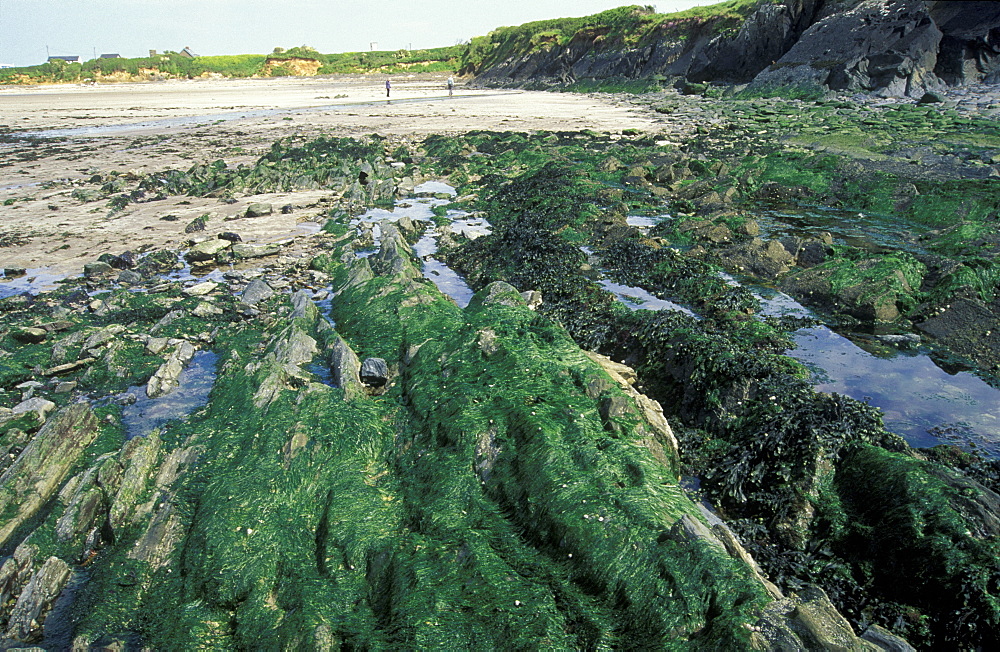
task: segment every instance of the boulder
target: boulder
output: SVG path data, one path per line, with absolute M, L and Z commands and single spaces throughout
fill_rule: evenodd
M 241 295 L 240 301 L 244 304 L 249 306 L 253 306 L 272 297 L 275 292 L 266 282 L 260 279 L 255 279 L 250 282 Z
M 100 277 L 111 273 L 113 270 L 112 266 L 104 262 L 92 262 L 84 265 L 84 276 L 88 278 Z
M 57 407 L 55 403 L 41 397 L 36 396 L 23 401 L 12 408 L 11 415 L 16 418 L 21 415 L 32 413 L 36 414 L 40 423 L 44 423 L 49 413 Z
M 358 357 L 346 342 L 338 334 L 329 348 L 330 368 L 334 383 L 344 390 L 346 398 L 350 398 L 362 395 L 363 391 L 360 376 L 361 363 Z
M 385 360 L 381 358 L 367 358 L 362 363 L 359 375 L 361 382 L 367 386 L 379 388 L 385 386 L 389 378 L 389 372 L 387 364 Z
M 182 293 L 191 297 L 198 297 L 207 295 L 213 292 L 217 288 L 219 284 L 212 281 L 205 281 L 201 283 L 186 287 L 182 291 Z
M 130 270 L 122 270 L 117 277 L 117 282 L 122 284 L 135 285 L 141 283 L 144 279 L 140 273 Z
M 210 239 L 192 246 L 185 255 L 186 260 L 193 263 L 209 261 L 214 260 L 217 255 L 230 247 L 232 243 L 226 240 L 218 239 Z
M 249 204 L 244 215 L 249 218 L 253 218 L 273 214 L 274 210 L 272 204 L 268 203 L 257 202 Z
M 754 238 L 738 243 L 728 248 L 718 251 L 716 255 L 721 263 L 732 271 L 751 274 L 760 278 L 773 279 L 790 270 L 794 262 L 794 258 L 788 252 L 782 244 L 774 240 L 763 240 L 759 238 Z
M 486 288 L 475 294 L 470 306 L 479 305 L 485 306 L 490 305 L 521 306 L 525 304 L 525 299 L 517 290 L 514 286 L 502 281 L 497 281 L 489 284 Z

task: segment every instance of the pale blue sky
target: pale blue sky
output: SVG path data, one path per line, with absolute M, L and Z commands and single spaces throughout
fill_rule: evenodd
M 368 50 L 374 41 L 381 50 L 446 46 L 486 33 L 496 27 L 565 16 L 582 16 L 629 4 L 652 4 L 661 14 L 694 6 L 715 4 L 718 0 L 662 0 L 652 3 L 603 0 L 297 0 L 293 2 L 274 0 L 0 0 L 0 64 L 33 65 L 46 61 L 46 45 L 50 55 L 79 55 L 86 60 L 102 53 L 118 53 L 127 57 L 147 56 L 149 49 L 178 51 L 187 46 L 200 55 L 269 53 L 277 46 L 288 48 L 306 44 L 326 53 Z

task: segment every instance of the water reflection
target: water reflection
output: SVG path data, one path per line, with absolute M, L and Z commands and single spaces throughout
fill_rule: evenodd
M 64 280 L 68 275 L 51 272 L 51 268 L 32 268 L 26 270 L 25 274 L 13 277 L 0 276 L 0 299 L 25 293 L 36 295 L 56 288 L 58 282 Z
M 887 356 L 870 353 L 848 338 L 824 326 L 800 329 L 793 336 L 795 347 L 785 354 L 805 364 L 812 371 L 815 388 L 819 391 L 842 394 L 866 402 L 882 410 L 887 428 L 903 436 L 913 446 L 924 447 L 946 442 L 959 444 L 974 443 L 989 455 L 1000 456 L 1000 391 L 968 371 L 951 374 L 939 367 L 924 349 L 911 349 L 908 354 L 893 352 Z M 787 295 L 769 288 L 752 288 L 761 299 L 763 315 L 813 317 L 812 312 Z M 914 344 L 916 337 L 885 338 L 908 346 Z
M 195 353 L 192 359 L 179 376 L 179 386 L 166 395 L 153 399 L 148 398 L 143 386 L 133 386 L 126 393 L 137 397 L 134 404 L 122 408 L 122 420 L 125 427 L 127 439 L 148 434 L 172 420 L 185 418 L 195 410 L 207 404 L 209 395 L 215 381 L 218 355 L 210 351 L 203 350 Z
M 685 307 L 668 300 L 658 298 L 642 288 L 615 283 L 607 279 L 603 279 L 598 282 L 606 290 L 614 294 L 621 303 L 633 310 L 643 309 L 648 310 L 669 310 L 681 312 L 690 316 L 697 318 L 697 314 Z
M 473 295 L 473 291 L 459 274 L 433 256 L 438 250 L 439 229 L 430 223 L 423 236 L 414 244 L 414 254 L 422 260 L 422 273 L 444 293 L 454 299 L 460 307 L 467 307 Z M 355 226 L 370 223 L 376 248 L 380 244 L 381 230 L 377 222 L 385 220 L 396 222 L 404 216 L 415 222 L 431 222 L 434 217 L 433 207 L 449 204 L 450 200 L 424 196 L 397 201 L 392 210 L 377 208 L 369 210 L 350 222 Z M 490 225 L 486 220 L 459 210 L 448 210 L 446 216 L 451 222 L 447 228 L 466 237 L 476 237 L 490 233 Z M 416 186 L 415 194 L 445 194 L 454 196 L 456 192 L 452 186 L 438 181 L 429 181 Z M 370 256 L 375 249 L 355 252 L 359 256 Z

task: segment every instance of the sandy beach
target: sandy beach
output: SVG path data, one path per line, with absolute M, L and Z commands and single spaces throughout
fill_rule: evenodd
M 134 205 L 110 217 L 105 202 L 81 202 L 71 194 L 96 175 L 106 176 L 112 172 L 142 174 L 168 169 L 187 169 L 196 163 L 224 159 L 229 166 L 253 162 L 277 139 L 292 136 L 311 138 L 319 135 L 352 136 L 375 133 L 392 138 L 417 137 L 432 133 L 461 133 L 471 130 L 592 130 L 614 132 L 629 129 L 664 131 L 670 127 L 657 114 L 612 96 L 457 88 L 454 97 L 447 97 L 444 74 L 393 78 L 391 100 L 385 101 L 384 76 L 321 78 L 230 79 L 0 88 L 0 212 L 0 268 L 50 269 L 62 273 L 75 273 L 102 253 L 180 245 L 186 238 L 182 227 L 205 212 L 221 217 L 236 215 L 254 200 L 296 207 L 292 212 L 239 223 L 241 237 L 248 241 L 272 241 L 303 232 L 297 225 L 317 218 L 316 202 L 325 194 L 321 191 L 283 195 L 244 196 L 232 205 L 210 198 L 180 197 Z

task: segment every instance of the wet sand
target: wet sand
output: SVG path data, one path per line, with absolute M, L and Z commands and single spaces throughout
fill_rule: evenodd
M 176 247 L 185 240 L 184 225 L 207 211 L 218 217 L 237 215 L 255 200 L 298 207 L 290 213 L 233 224 L 246 241 L 269 241 L 304 232 L 296 224 L 317 218 L 316 202 L 326 193 L 319 191 L 239 197 L 236 204 L 223 204 L 216 199 L 173 197 L 158 202 L 135 204 L 109 218 L 106 201 L 84 203 L 70 196 L 77 187 L 96 188 L 88 179 L 114 171 L 141 174 L 223 159 L 230 165 L 253 162 L 279 137 L 352 136 L 374 133 L 402 139 L 435 133 L 452 134 L 475 130 L 595 130 L 615 133 L 627 128 L 664 132 L 662 116 L 611 96 L 457 88 L 454 97 L 447 97 L 444 74 L 392 78 L 392 97 L 386 102 L 383 76 L 174 81 L 99 85 L 62 85 L 0 88 L 0 245 L 0 267 L 51 268 L 73 274 L 101 254 L 145 247 Z M 172 222 L 160 219 L 168 214 L 177 217 Z M 216 231 L 224 223 L 212 220 Z

